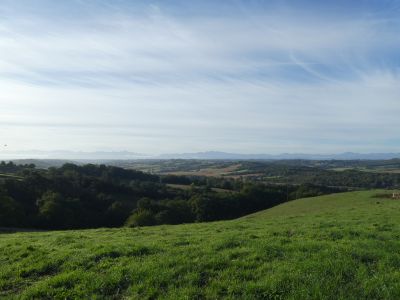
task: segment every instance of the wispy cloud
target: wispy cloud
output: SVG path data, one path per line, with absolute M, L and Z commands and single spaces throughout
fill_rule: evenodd
M 348 150 L 391 151 L 400 145 L 393 144 L 400 121 L 400 82 L 398 52 L 400 46 L 398 12 L 394 1 L 389 8 L 382 4 L 379 14 L 374 6 L 359 14 L 351 13 L 331 14 L 304 2 L 303 8 L 290 4 L 266 9 L 253 3 L 235 1 L 228 9 L 221 4 L 210 2 L 195 11 L 177 7 L 174 2 L 148 5 L 119 2 L 81 0 L 59 4 L 41 0 L 34 8 L 30 1 L 23 8 L 8 0 L 0 5 L 0 121 L 0 138 L 16 149 L 59 149 L 64 142 L 63 148 L 73 150 L 125 149 L 140 152 L 196 151 L 213 149 L 242 152 L 344 151 Z

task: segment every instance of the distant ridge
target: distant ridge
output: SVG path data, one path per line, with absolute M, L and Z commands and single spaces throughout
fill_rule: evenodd
M 0 151 L 0 160 L 33 159 L 83 160 L 92 161 L 115 160 L 129 160 L 152 159 L 186 159 L 239 160 L 288 160 L 293 159 L 316 160 L 387 160 L 396 158 L 400 158 L 400 153 L 363 153 L 347 152 L 336 154 L 315 154 L 293 153 L 271 154 L 244 154 L 215 151 L 211 151 L 191 153 L 178 153 L 155 155 L 150 155 L 127 151 L 97 151 L 91 152 L 55 150 L 57 151 L 45 151 L 34 150 L 30 151 L 20 151 L 16 152 L 6 151 Z
M 6 151 L 0 152 L 0 160 L 9 159 L 47 159 L 70 160 L 96 160 L 133 159 L 139 159 L 150 158 L 151 156 L 139 153 L 126 151 L 95 151 L 91 152 L 79 151 L 75 151 L 57 150 L 51 151 L 32 150 L 28 151 Z
M 385 160 L 389 159 L 400 158 L 400 153 L 365 153 L 367 154 L 360 153 L 348 152 L 337 154 L 314 154 L 292 153 L 285 153 L 273 155 L 274 154 L 241 154 L 212 151 L 206 152 L 189 153 L 175 154 L 169 154 L 161 155 L 157 158 L 164 159 L 221 159 L 256 160 L 270 160 L 293 159 L 320 160 Z

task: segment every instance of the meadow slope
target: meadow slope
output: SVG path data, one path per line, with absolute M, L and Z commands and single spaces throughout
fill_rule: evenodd
M 237 220 L 174 226 L 47 232 L 29 232 L 10 234 L 0 234 L 0 298 L 47 299 L 212 299 L 218 298 L 245 299 L 278 299 L 282 298 L 303 299 L 339 298 L 400 299 L 400 201 L 373 198 L 379 191 L 364 191 L 339 194 L 296 200 Z

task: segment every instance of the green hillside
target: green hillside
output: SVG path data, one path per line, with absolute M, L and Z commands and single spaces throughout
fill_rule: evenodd
M 140 228 L 107 229 L 51 232 L 30 232 L 0 235 L 0 298 L 83 299 L 103 298 L 110 299 L 214 299 L 218 298 L 267 299 L 291 298 L 296 299 L 345 298 L 400 299 L 400 201 L 373 197 L 382 190 L 339 194 L 297 200 L 237 220 L 197 224 Z

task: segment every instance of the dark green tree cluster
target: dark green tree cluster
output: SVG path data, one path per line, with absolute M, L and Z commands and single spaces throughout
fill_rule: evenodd
M 66 164 L 61 167 L 39 170 L 31 166 L 14 166 L 3 164 L 9 169 L 18 173 L 19 177 L 6 177 L 0 180 L 0 227 L 13 227 L 57 229 L 87 228 L 129 226 L 141 226 L 161 224 L 175 224 L 230 219 L 271 207 L 300 195 L 309 196 L 339 191 L 337 189 L 315 186 L 284 186 L 247 183 L 221 178 L 166 178 L 137 171 L 110 166 L 89 164 L 81 166 Z M 182 190 L 170 187 L 163 181 L 172 181 L 187 184 L 190 188 Z M 216 191 L 216 187 L 224 188 Z
M 235 218 L 261 210 L 269 208 L 289 200 L 294 199 L 298 196 L 312 196 L 341 191 L 337 189 L 310 185 L 290 186 L 269 186 L 262 184 L 257 184 L 249 183 L 243 185 L 240 191 L 220 193 L 212 191 L 208 187 L 200 188 L 193 188 L 189 191 L 187 191 L 184 200 L 168 200 L 156 201 L 149 199 L 141 199 L 136 208 L 126 222 L 126 226 L 142 226 L 166 224 L 174 224 L 222 220 Z
M 34 169 L 36 165 L 32 164 L 28 164 L 18 165 L 11 161 L 8 162 L 2 161 L 0 163 L 0 173 L 3 173 L 14 174 L 22 172 L 25 170 L 30 169 Z
M 287 184 L 312 184 L 320 186 L 342 187 L 353 188 L 400 188 L 400 173 L 392 172 L 371 172 L 365 171 L 366 169 L 374 167 L 375 164 L 384 165 L 385 161 L 362 161 L 358 162 L 352 161 L 313 161 L 291 160 L 289 161 L 263 162 L 243 162 L 241 169 L 234 175 L 249 175 L 253 181 L 260 181 L 272 183 Z M 348 169 L 340 171 L 329 169 L 327 167 L 340 166 L 357 166 L 362 165 L 365 169 L 363 171 L 355 169 Z M 392 160 L 388 166 L 398 167 L 398 160 Z
M 166 197 L 174 197 L 175 195 L 169 191 L 165 185 L 160 185 L 158 177 L 133 170 L 127 170 L 120 168 L 102 165 L 89 165 L 79 166 L 72 164 L 65 164 L 63 167 L 46 170 L 39 170 L 28 168 L 19 171 L 23 175 L 23 179 L 7 178 L 0 181 L 0 226 L 28 227 L 57 229 L 105 227 L 122 226 L 136 206 L 136 202 L 143 197 L 149 197 L 156 200 L 160 200 Z

